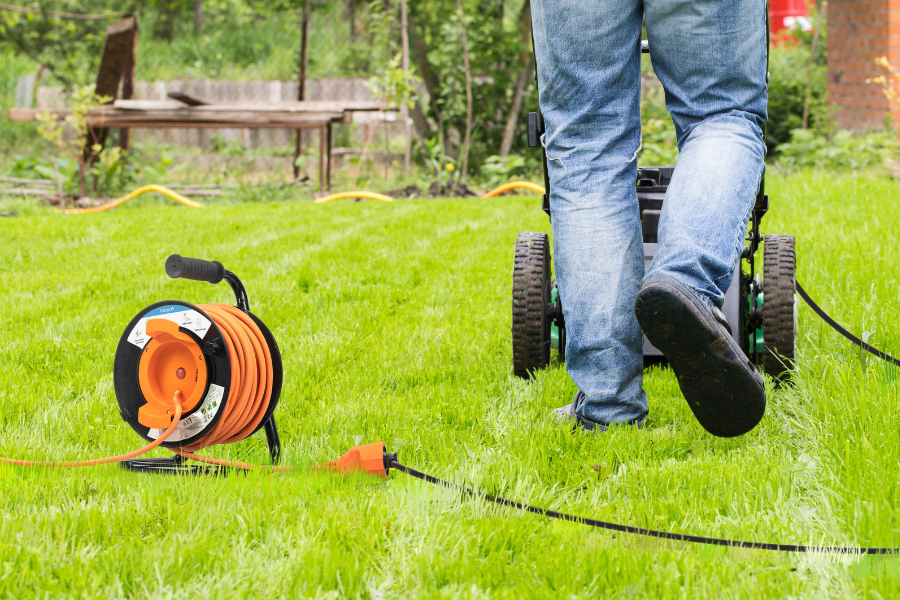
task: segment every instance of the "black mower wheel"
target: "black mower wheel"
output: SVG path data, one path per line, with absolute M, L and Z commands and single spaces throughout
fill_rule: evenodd
M 783 381 L 790 380 L 790 371 L 794 368 L 797 325 L 795 286 L 795 240 L 793 235 L 766 235 L 764 239 L 764 261 L 762 286 L 764 297 L 762 310 L 764 351 L 763 366 L 767 373 Z
M 530 378 L 534 372 L 548 366 L 550 357 L 550 325 L 547 316 L 547 307 L 550 300 L 550 260 L 549 239 L 547 234 L 528 231 L 524 231 L 519 234 L 516 244 L 513 275 L 512 298 L 512 343 L 514 374 L 522 378 Z

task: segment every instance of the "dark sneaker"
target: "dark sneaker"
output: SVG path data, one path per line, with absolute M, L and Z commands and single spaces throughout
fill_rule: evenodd
M 652 344 L 666 356 L 677 378 L 681 390 L 689 406 L 700 423 L 709 433 L 721 437 L 733 437 L 749 432 L 759 423 L 765 412 L 766 400 L 763 380 L 730 333 L 730 327 L 721 311 L 709 308 L 694 291 L 671 277 L 660 275 L 647 279 L 638 295 L 636 302 L 636 316 L 644 333 Z

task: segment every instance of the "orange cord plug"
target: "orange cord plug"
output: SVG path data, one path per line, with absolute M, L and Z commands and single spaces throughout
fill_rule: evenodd
M 316 471 L 326 471 L 344 475 L 355 473 L 367 474 L 386 479 L 388 475 L 385 466 L 386 446 L 382 441 L 369 444 L 353 447 L 337 460 L 310 468 Z M 206 457 L 178 448 L 173 451 L 190 460 L 225 467 L 272 472 L 287 472 L 301 470 L 301 467 L 260 465 Z
M 317 470 L 324 470 L 343 475 L 351 473 L 364 473 L 386 479 L 388 477 L 384 462 L 386 447 L 383 441 L 369 444 L 353 447 L 337 460 L 316 467 Z

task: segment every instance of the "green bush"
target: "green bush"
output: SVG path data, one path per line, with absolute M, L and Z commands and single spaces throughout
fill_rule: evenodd
M 798 26 L 790 33 L 796 40 L 796 44 L 785 44 L 770 48 L 769 59 L 767 146 L 770 155 L 780 151 L 779 146 L 790 141 L 794 130 L 803 127 L 802 117 L 807 94 L 807 84 L 810 84 L 808 126 L 819 136 L 829 136 L 833 131 L 833 120 L 827 92 L 827 20 L 824 20 L 810 70 L 810 61 L 814 31 L 804 31 Z M 813 5 L 811 17 L 815 23 L 819 17 Z
M 8 109 L 15 106 L 18 77 L 37 70 L 37 65 L 30 59 L 16 51 L 9 44 L 0 44 L 0 157 L 7 158 L 18 153 L 39 151 L 44 145 L 35 134 L 35 127 L 34 123 L 10 122 L 7 115 Z
M 791 140 L 791 131 L 802 128 L 802 114 L 805 101 L 809 58 L 809 49 L 805 46 L 773 48 L 770 55 L 770 76 L 768 98 L 767 146 L 770 154 L 780 152 L 779 146 Z M 813 66 L 809 120 L 809 128 L 820 136 L 828 134 L 832 123 L 827 94 L 827 65 L 818 63 Z
M 674 127 L 670 120 L 652 118 L 645 121 L 642 127 L 643 133 L 642 148 L 639 154 L 639 165 L 644 166 L 674 166 L 676 160 L 679 153 L 676 143 L 676 137 Z
M 895 132 L 891 131 L 876 132 L 863 136 L 855 136 L 846 131 L 840 131 L 830 137 L 819 135 L 809 130 L 797 129 L 792 132 L 790 141 L 780 145 L 776 165 L 785 169 L 808 168 L 825 169 L 835 171 L 854 171 L 886 168 L 891 160 L 896 159 L 900 150 L 900 143 Z
M 642 142 L 638 160 L 639 166 L 674 166 L 676 160 L 679 153 L 674 126 L 665 104 L 664 94 L 661 88 L 646 90 L 642 100 L 641 107 L 642 129 Z
M 210 78 L 230 80 L 277 79 L 287 81 L 297 79 L 300 41 L 296 10 L 280 12 L 276 3 L 251 10 L 241 2 L 204 2 L 205 10 L 203 32 L 199 35 L 194 33 L 190 16 L 181 5 L 173 9 L 177 15 L 174 28 L 170 23 L 172 13 L 145 3 L 139 14 L 142 31 L 153 32 L 138 37 L 137 67 L 138 79 L 149 81 L 182 78 Z M 348 48 L 349 28 L 343 20 L 341 10 L 329 5 L 314 5 L 309 31 L 308 78 L 349 76 L 344 64 Z
M 495 187 L 517 179 L 523 178 L 527 170 L 527 163 L 524 157 L 516 155 L 510 155 L 506 157 L 502 157 L 493 155 L 486 158 L 480 169 L 480 173 L 481 181 L 489 187 Z

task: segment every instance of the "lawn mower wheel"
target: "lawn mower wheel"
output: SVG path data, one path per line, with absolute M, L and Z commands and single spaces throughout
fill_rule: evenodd
M 764 295 L 762 310 L 764 350 L 763 365 L 767 373 L 784 381 L 790 379 L 790 372 L 794 366 L 797 325 L 797 308 L 795 292 L 795 238 L 791 235 L 770 235 L 764 237 L 764 261 L 762 286 Z
M 513 275 L 512 330 L 514 375 L 528 379 L 536 371 L 547 367 L 550 359 L 550 324 L 547 313 L 550 296 L 550 260 L 549 239 L 547 234 L 528 231 L 524 231 L 519 234 L 516 244 Z

